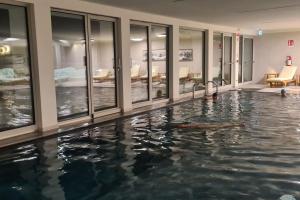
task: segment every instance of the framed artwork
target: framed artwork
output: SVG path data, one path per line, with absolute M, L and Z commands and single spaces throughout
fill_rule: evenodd
M 152 50 L 152 62 L 161 61 L 166 61 L 166 49 L 155 49 L 157 50 Z M 149 51 L 144 50 L 143 55 L 143 61 L 147 61 L 147 52 Z
M 193 49 L 180 49 L 179 52 L 179 60 L 180 62 L 193 61 Z

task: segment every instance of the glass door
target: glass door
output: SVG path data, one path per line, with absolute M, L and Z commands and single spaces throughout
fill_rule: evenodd
M 130 24 L 130 40 L 131 44 L 130 48 L 131 58 L 131 88 L 132 102 L 135 103 L 149 101 L 150 94 L 149 87 L 149 81 L 150 83 L 149 76 L 149 51 L 150 53 L 149 44 L 149 26 L 141 24 Z
M 238 83 L 242 83 L 243 81 L 243 73 L 242 75 L 243 69 L 242 69 L 243 67 L 243 45 L 244 47 L 243 40 L 244 42 L 243 37 L 244 36 L 240 36 L 239 39 L 239 64 L 238 79 Z
M 243 64 L 243 82 L 253 81 L 252 80 L 253 62 L 253 39 L 251 38 L 244 38 L 244 47 Z
M 230 85 L 231 83 L 232 65 L 232 36 L 224 36 L 223 41 L 224 39 L 224 45 L 223 52 L 224 56 L 223 71 L 223 77 L 225 85 Z
M 240 59 L 239 66 L 239 83 L 247 82 L 252 81 L 253 65 L 254 61 L 253 60 L 253 39 L 244 37 L 241 36 L 240 39 L 239 61 Z
M 179 53 L 178 51 L 179 58 L 179 93 L 182 94 L 193 92 L 193 90 L 197 91 L 200 90 L 205 89 L 205 64 L 204 53 L 205 51 L 204 46 L 205 48 L 204 32 L 201 30 L 196 30 L 184 28 L 179 28 Z
M 1 17 L 0 30 L 0 132 L 8 130 L 32 125 L 35 123 L 34 106 L 31 66 L 30 45 L 30 38 L 28 34 L 27 19 L 27 10 L 25 7 L 10 5 L 0 4 L 0 13 Z
M 85 116 L 89 115 L 89 106 L 88 83 L 87 71 L 86 32 L 85 16 L 80 14 L 67 13 L 52 11 L 52 29 L 53 43 L 54 61 L 55 67 L 54 74 L 56 89 L 57 108 L 58 118 L 59 121 Z
M 233 44 L 232 46 L 233 39 L 231 35 L 227 35 L 223 33 L 214 33 L 213 42 L 213 81 L 217 83 L 219 84 L 217 85 L 230 85 L 232 81 L 231 82 L 232 76 L 232 60 L 233 56 L 232 55 L 232 50 Z
M 133 22 L 130 26 L 130 40 L 131 48 L 130 46 L 131 62 L 131 87 L 132 103 L 139 103 L 144 102 L 144 104 L 150 104 L 152 101 L 164 99 L 168 98 L 169 94 L 169 82 L 168 78 L 169 72 L 169 27 L 164 25 L 154 24 L 143 22 Z
M 89 40 L 90 66 L 91 82 L 92 86 L 91 87 L 92 109 L 95 112 L 111 108 L 117 107 L 117 89 L 116 56 L 116 39 L 115 35 L 116 23 L 115 19 L 106 18 L 102 17 L 96 17 L 92 16 L 89 21 L 89 29 L 90 35 Z
M 221 85 L 222 74 L 223 52 L 223 37 L 221 33 L 214 33 L 213 40 L 213 81 Z
M 152 51 L 151 56 L 152 57 L 151 62 L 151 71 L 152 79 L 151 77 L 152 85 L 152 95 L 151 95 L 153 100 L 156 100 L 168 98 L 169 94 L 168 75 L 169 75 L 168 71 L 169 61 L 168 57 L 169 43 L 169 28 L 165 26 L 155 25 L 151 25 L 151 47 Z

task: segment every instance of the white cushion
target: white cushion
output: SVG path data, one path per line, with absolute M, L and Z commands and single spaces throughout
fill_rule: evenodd
M 297 67 L 295 66 L 284 66 L 281 72 L 280 73 L 278 78 L 282 78 L 290 80 L 292 80 L 295 75 L 296 71 L 297 71 Z
M 188 77 L 189 71 L 189 67 L 180 67 L 179 74 L 179 78 L 184 78 Z
M 109 74 L 109 69 L 99 69 L 95 71 L 97 72 L 96 73 L 94 77 L 100 78 L 104 78 L 108 76 Z
M 158 76 L 159 72 L 159 66 L 152 66 L 152 77 L 154 77 Z
M 136 64 L 132 66 L 131 69 L 131 77 L 138 77 L 139 76 L 140 66 L 141 65 Z

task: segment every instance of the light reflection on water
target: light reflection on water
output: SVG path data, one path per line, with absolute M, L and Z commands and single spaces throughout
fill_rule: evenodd
M 5 150 L 0 155 L 0 189 L 1 199 L 179 199 L 279 199 L 283 194 L 288 194 L 300 199 L 300 154 L 299 131 L 300 109 L 298 105 L 298 99 L 293 97 L 281 98 L 275 95 L 250 92 L 230 92 L 220 96 L 218 103 L 206 102 L 200 100 L 158 110 L 79 131 L 55 138 L 44 140 Z M 177 129 L 173 122 L 245 122 L 245 127 L 224 128 L 215 130 Z

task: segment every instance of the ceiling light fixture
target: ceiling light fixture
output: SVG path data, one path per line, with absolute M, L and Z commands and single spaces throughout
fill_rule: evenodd
M 263 34 L 263 30 L 262 29 L 258 29 L 257 31 L 257 35 L 260 36 L 264 35 Z
M 70 43 L 66 40 L 58 40 L 62 43 L 64 44 L 68 44 Z
M 3 40 L 3 41 L 7 42 L 20 40 L 17 38 L 7 38 Z
M 143 40 L 143 38 L 132 38 L 129 40 L 136 42 L 144 41 Z
M 166 36 L 166 34 L 164 33 L 160 34 L 155 35 L 160 38 L 165 38 Z

